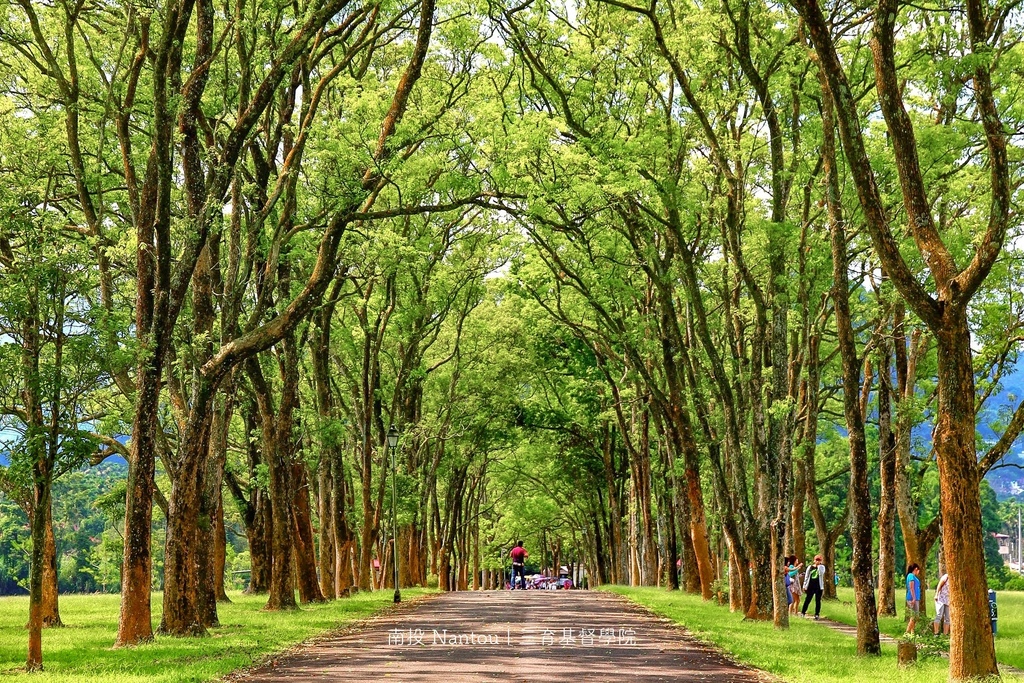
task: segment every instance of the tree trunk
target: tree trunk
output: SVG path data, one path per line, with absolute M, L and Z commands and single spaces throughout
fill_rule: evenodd
M 825 570 L 823 598 L 829 600 L 836 599 L 836 589 L 834 579 L 836 550 L 835 546 L 839 536 L 846 527 L 849 513 L 849 504 L 845 502 L 833 526 L 829 527 L 823 514 L 814 484 L 814 464 L 813 459 L 808 459 L 805 464 L 807 471 L 807 494 L 819 550 L 824 559 Z
M 918 510 L 919 502 L 914 495 L 916 484 L 911 478 L 916 474 L 911 457 L 912 430 L 915 422 L 912 407 L 915 396 L 918 363 L 928 348 L 927 338 L 916 328 L 908 343 L 905 331 L 905 311 L 902 304 L 897 304 L 894 314 L 894 355 L 898 393 L 901 404 L 896 413 L 895 432 L 895 507 L 903 538 L 906 562 L 908 566 L 915 563 L 922 567 L 921 586 L 921 607 L 922 617 L 927 611 L 928 572 L 927 568 L 930 549 L 938 536 L 941 514 L 935 516 L 924 529 L 920 527 Z
M 615 480 L 615 465 L 614 461 L 615 445 L 614 429 L 606 423 L 603 432 L 602 454 L 604 467 L 603 469 L 609 517 L 608 523 L 609 535 L 609 540 L 607 565 L 609 570 L 608 581 L 613 584 L 621 584 L 625 579 L 620 573 L 622 550 L 620 506 L 617 487 Z
M 794 465 L 795 472 L 794 481 L 794 497 L 790 524 L 792 545 L 790 549 L 792 554 L 796 555 L 798 562 L 803 562 L 806 558 L 806 534 L 804 526 L 805 503 L 806 497 L 806 481 L 805 470 L 802 460 L 795 460 Z
M 747 619 L 763 621 L 772 620 L 774 616 L 775 569 L 772 565 L 772 539 L 767 524 L 758 524 L 756 528 L 748 529 L 746 535 L 746 547 L 750 557 L 749 565 L 750 583 L 750 599 L 746 607 L 745 615 Z
M 278 432 L 281 441 L 270 441 L 269 466 L 270 507 L 272 523 L 271 542 L 271 574 L 268 602 L 265 609 L 272 610 L 296 609 L 297 605 L 295 600 L 292 551 L 293 541 L 293 528 L 291 506 L 293 500 L 291 474 L 291 463 L 288 454 L 290 450 L 282 441 L 291 435 Z
M 730 548 L 729 555 L 729 584 L 730 588 L 729 592 L 730 608 L 730 612 L 744 612 L 749 601 L 749 589 L 744 587 L 744 577 L 746 573 L 741 567 L 742 563 L 735 553 Z
M 705 601 L 712 598 L 712 584 L 714 580 L 703 493 L 701 486 L 699 463 L 699 452 L 694 435 L 685 388 L 679 387 L 673 402 L 679 408 L 667 417 L 672 423 L 669 428 L 673 435 L 677 435 L 678 442 L 675 447 L 682 454 L 685 470 L 685 495 L 679 496 L 679 505 L 681 516 L 685 514 L 682 537 L 684 556 L 692 551 L 693 557 L 691 570 L 695 576 L 687 582 L 687 592 L 700 592 Z M 673 565 L 671 572 L 676 573 Z
M 155 464 L 157 421 L 160 387 L 161 366 L 154 358 L 144 365 L 139 373 L 132 434 L 127 486 L 123 560 L 121 575 L 121 601 L 116 647 L 132 645 L 153 639 L 150 593 L 152 564 L 150 542 Z
M 254 511 L 253 525 L 246 528 L 248 544 L 250 553 L 250 564 L 251 568 L 249 585 L 246 592 L 250 594 L 264 594 L 269 592 L 271 579 L 271 570 L 273 562 L 273 523 L 268 492 L 257 489 L 252 492 Z
M 218 506 L 216 516 L 216 530 L 215 534 L 216 546 L 214 570 L 215 574 L 214 581 L 217 603 L 230 603 L 231 601 L 226 592 L 226 550 L 227 544 L 222 493 L 218 492 Z
M 330 599 L 336 597 L 336 577 L 335 572 L 337 551 L 335 544 L 334 521 L 334 512 L 332 502 L 333 487 L 328 456 L 324 453 L 317 469 L 318 493 L 317 500 L 318 506 L 319 528 L 318 532 L 319 549 L 318 558 L 320 589 L 325 598 Z
M 44 539 L 44 552 L 42 574 L 42 622 L 44 627 L 49 628 L 64 627 L 59 611 L 58 572 L 57 555 L 52 522 L 52 506 L 46 506 L 46 521 Z
M 285 372 L 289 381 L 283 382 L 280 406 L 276 412 L 273 408 L 269 388 L 265 379 L 258 359 L 251 359 L 247 364 L 247 371 L 253 382 L 259 411 L 263 437 L 264 456 L 268 467 L 269 480 L 270 536 L 271 553 L 269 595 L 266 610 L 297 609 L 294 591 L 292 546 L 293 528 L 291 508 L 293 501 L 291 466 L 292 413 L 297 385 L 293 372 L 297 372 L 297 367 L 286 359 Z
M 30 671 L 41 670 L 43 666 L 41 637 L 43 625 L 43 600 L 45 564 L 45 554 L 47 521 L 50 504 L 50 492 L 49 477 L 43 461 L 44 455 L 32 464 L 35 478 L 33 508 L 31 518 L 31 528 L 32 546 L 29 583 L 29 599 L 28 646 L 26 668 Z M 27 406 L 32 415 L 32 406 Z
M 373 444 L 371 434 L 371 425 L 367 423 L 362 426 L 363 432 L 361 446 L 361 483 L 362 521 L 360 532 L 360 550 L 358 583 L 360 590 L 370 590 L 372 583 L 372 552 L 376 537 L 374 510 L 372 502 L 372 460 Z
M 685 564 L 682 558 L 688 554 L 694 554 L 694 568 L 696 568 L 696 559 L 692 543 L 689 539 L 689 525 L 679 518 L 683 516 L 682 505 L 676 502 L 682 500 L 681 487 L 671 467 L 670 449 L 664 448 L 662 452 L 664 479 L 661 507 L 665 510 L 664 515 L 665 554 L 663 572 L 665 585 L 668 590 L 678 590 L 680 586 L 677 563 Z
M 883 340 L 880 351 L 878 400 L 879 422 L 879 451 L 880 493 L 878 519 L 879 537 L 878 566 L 878 616 L 896 616 L 895 585 L 895 546 L 896 446 L 891 423 L 891 341 Z
M 198 424 L 190 424 L 180 450 L 181 454 L 172 484 L 167 517 L 163 609 L 160 632 L 177 636 L 196 636 L 205 634 L 206 630 L 199 612 L 199 552 L 213 552 L 208 545 L 204 551 L 199 550 L 200 540 L 198 524 L 202 505 L 203 475 L 207 459 L 204 455 L 209 448 L 209 435 L 211 415 L 199 416 Z
M 872 552 L 873 539 L 865 430 L 860 398 L 861 377 L 850 307 L 846 233 L 842 208 L 835 147 L 833 109 L 827 81 L 822 77 L 822 96 L 823 154 L 827 188 L 826 192 L 831 231 L 833 270 L 832 292 L 842 369 L 844 414 L 848 433 L 850 460 L 850 486 L 846 499 L 852 518 L 851 531 L 853 556 L 852 571 L 856 602 L 857 624 L 857 649 L 859 655 L 881 655 L 873 581 Z
M 308 478 L 305 465 L 300 462 L 292 464 L 292 480 L 294 484 L 294 494 L 292 510 L 294 537 L 293 551 L 295 555 L 296 576 L 301 604 L 326 602 L 326 598 L 321 592 L 316 570 L 317 565 L 315 556 L 314 537 L 311 516 L 310 496 Z
M 197 541 L 198 577 L 197 607 L 201 623 L 207 627 L 220 626 L 217 608 L 217 603 L 222 595 L 226 599 L 223 582 L 226 539 L 222 539 L 223 528 L 222 489 L 224 467 L 226 462 L 228 431 L 232 413 L 232 399 L 233 387 L 230 381 L 225 384 L 222 399 L 212 403 L 213 414 L 205 467 L 196 537 Z
M 353 565 L 356 559 L 355 537 L 349 525 L 347 517 L 346 494 L 347 485 L 341 460 L 341 449 L 338 449 L 331 463 L 333 484 L 333 489 L 331 501 L 334 511 L 333 531 L 335 536 L 334 543 L 336 549 L 335 588 L 335 596 L 342 597 L 355 583 L 355 578 L 353 571 Z
M 980 476 L 976 457 L 975 390 L 971 351 L 970 330 L 965 309 L 946 308 L 946 325 L 936 335 L 938 350 L 938 416 L 935 431 L 935 446 L 939 469 L 943 546 L 950 571 L 950 611 L 957 616 L 952 620 L 950 642 L 950 677 L 956 680 L 985 675 L 998 675 L 988 609 L 979 484 Z

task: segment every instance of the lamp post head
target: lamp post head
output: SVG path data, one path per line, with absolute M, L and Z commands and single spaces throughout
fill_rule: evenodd
M 389 429 L 387 435 L 387 441 L 390 448 L 396 448 L 398 443 L 399 437 L 400 435 L 398 429 L 392 424 Z

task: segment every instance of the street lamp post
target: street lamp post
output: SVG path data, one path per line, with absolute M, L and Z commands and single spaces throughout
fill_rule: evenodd
M 399 432 L 396 427 L 392 424 L 389 429 L 387 435 L 387 441 L 391 453 L 392 475 L 392 523 L 393 559 L 394 603 L 401 603 L 401 597 L 398 581 L 399 571 L 398 565 L 399 551 L 397 540 L 397 526 L 396 507 L 397 503 L 396 486 L 397 471 L 395 454 L 399 439 Z

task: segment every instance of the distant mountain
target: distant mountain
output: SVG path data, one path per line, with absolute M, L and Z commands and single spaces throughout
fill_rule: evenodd
M 120 465 L 127 465 L 127 461 L 119 455 L 111 455 L 103 462 Z M 9 451 L 0 450 L 0 466 L 7 466 L 10 462 Z M 130 438 L 127 434 L 114 437 L 122 444 L 127 444 Z M 3 443 L 5 435 L 9 437 L 12 433 L 0 431 L 0 443 Z
M 978 432 L 987 444 L 994 444 L 1002 433 L 996 434 L 989 425 L 996 420 L 1000 423 L 1000 431 L 1024 397 L 1024 358 L 1019 358 L 1014 369 L 1003 378 L 1000 391 L 989 399 L 987 406 L 978 417 Z M 1022 467 L 1004 466 L 990 472 L 986 478 L 995 490 L 1000 498 L 1021 494 L 1024 490 L 1024 460 L 1024 436 L 1020 436 L 1004 459 L 1003 464 L 1016 464 Z

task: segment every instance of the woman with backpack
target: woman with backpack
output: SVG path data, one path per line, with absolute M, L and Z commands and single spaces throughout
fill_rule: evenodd
M 805 618 L 812 596 L 815 601 L 815 612 L 814 619 L 818 620 L 820 616 L 821 599 L 823 594 L 825 567 L 822 562 L 823 560 L 821 555 L 816 555 L 813 562 L 806 570 L 803 586 L 806 595 L 801 613 Z

